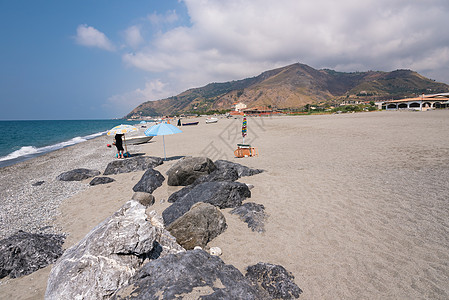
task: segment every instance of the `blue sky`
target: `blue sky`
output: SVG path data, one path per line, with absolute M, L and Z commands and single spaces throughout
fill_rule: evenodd
M 85 119 L 122 117 L 143 101 L 156 100 L 175 95 L 189 88 L 202 86 L 208 83 L 240 79 L 257 75 L 263 71 L 297 62 L 305 63 L 315 68 L 328 68 L 340 71 L 393 70 L 400 68 L 412 69 L 433 80 L 449 83 L 449 0 L 343 0 L 339 1 L 329 0 L 244 0 L 120 1 L 116 0 L 74 1 L 49 1 L 0 0 L 0 105 L 0 119 Z

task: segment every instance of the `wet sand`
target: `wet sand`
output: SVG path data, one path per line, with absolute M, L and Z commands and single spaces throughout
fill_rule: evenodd
M 222 248 L 224 262 L 235 266 L 244 273 L 246 266 L 261 262 L 280 264 L 293 273 L 296 283 L 304 291 L 300 299 L 449 299 L 449 185 L 449 110 L 422 112 L 382 112 L 313 116 L 258 118 L 248 118 L 248 135 L 245 141 L 258 148 L 260 156 L 240 159 L 232 157 L 236 144 L 241 142 L 241 119 L 221 119 L 215 124 L 205 124 L 202 118 L 199 125 L 182 127 L 183 133 L 165 137 L 167 161 L 157 168 L 163 175 L 180 156 L 207 156 L 214 160 L 225 159 L 267 171 L 251 177 L 243 177 L 239 181 L 254 185 L 250 201 L 265 205 L 268 216 L 264 233 L 253 232 L 228 209 L 224 210 L 229 229 L 208 244 Z M 65 247 L 73 245 L 95 226 L 131 198 L 133 186 L 144 172 L 112 175 L 116 182 L 88 188 L 89 179 L 81 183 L 81 188 L 57 204 L 57 213 L 53 219 L 54 228 L 68 233 Z M 50 266 L 30 275 L 17 279 L 2 279 L 0 286 L 0 298 L 13 299 L 42 299 Z M 95 164 L 102 171 L 111 159 L 104 145 L 109 140 L 101 138 L 48 154 L 52 159 L 45 162 L 56 168 L 64 156 L 64 151 L 78 151 L 88 147 L 102 153 Z M 20 173 L 39 168 L 38 158 L 6 169 L 1 176 L 16 181 L 16 186 L 9 188 L 8 195 L 28 188 L 32 178 L 19 184 Z M 166 182 L 155 191 L 156 203 L 151 207 L 160 213 L 170 204 L 165 201 L 170 194 L 180 188 L 167 186 Z M 162 137 L 155 137 L 151 143 L 136 147 L 133 151 L 163 157 Z M 87 160 L 97 160 L 93 154 Z

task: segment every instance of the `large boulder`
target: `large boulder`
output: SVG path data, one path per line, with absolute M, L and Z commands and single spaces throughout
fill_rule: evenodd
M 298 298 L 302 291 L 294 282 L 294 276 L 283 267 L 283 266 L 266 263 L 259 263 L 255 265 L 247 267 L 247 272 L 244 276 L 253 284 L 267 291 L 270 296 L 275 299 L 293 299 Z
M 111 299 L 133 299 L 137 300 L 144 299 L 249 299 L 267 299 L 268 295 L 251 284 L 238 269 L 231 265 L 226 265 L 219 257 L 211 255 L 202 250 L 193 250 L 182 253 L 170 255 L 150 262 L 144 265 L 140 271 L 133 277 L 129 285 L 117 291 L 117 293 Z
M 200 202 L 193 205 L 189 211 L 169 225 L 167 229 L 176 239 L 177 242 L 187 250 L 194 249 L 195 246 L 205 247 L 209 241 L 221 234 L 227 228 L 226 219 L 219 209 L 210 204 Z
M 162 214 L 165 224 L 168 225 L 188 211 L 189 211 L 193 204 L 200 202 L 209 203 L 219 208 L 233 208 L 241 205 L 246 198 L 251 197 L 251 192 L 246 184 L 237 182 L 205 182 L 197 185 L 180 199 L 164 210 Z
M 263 232 L 265 231 L 264 227 L 265 219 L 266 219 L 265 208 L 262 204 L 258 204 L 251 202 L 247 202 L 240 206 L 233 209 L 230 213 L 238 215 L 242 221 L 248 224 L 248 226 L 252 231 Z
M 8 276 L 15 278 L 30 274 L 55 262 L 63 253 L 62 245 L 65 237 L 63 235 L 45 234 L 36 234 L 19 231 L 11 236 L 0 241 L 0 278 Z
M 62 181 L 79 181 L 99 175 L 101 172 L 97 170 L 94 170 L 82 168 L 72 170 L 59 174 L 56 179 Z
M 176 163 L 167 171 L 168 179 L 168 185 L 173 186 L 185 186 L 193 183 L 199 177 L 210 173 L 216 169 L 215 165 L 209 158 L 203 157 L 185 157 Z
M 143 264 L 146 259 L 155 259 L 171 253 L 177 253 L 185 251 L 165 229 L 161 220 L 153 210 L 148 216 L 145 212 L 146 207 L 131 199 L 123 207 L 92 230 L 77 244 L 68 249 L 52 268 L 48 281 L 45 299 L 105 299 L 109 297 L 119 288 L 127 284 L 129 280 Z
M 225 160 L 216 160 L 214 163 L 218 170 L 234 170 L 236 171 L 239 178 L 241 177 L 248 176 L 252 176 L 263 172 L 265 170 L 259 169 L 252 169 L 250 168 L 237 163 Z
M 140 156 L 130 158 L 121 160 L 115 160 L 109 163 L 104 171 L 103 175 L 109 175 L 122 173 L 126 173 L 138 171 L 143 171 L 160 165 L 163 163 L 163 159 L 158 157 Z
M 156 188 L 160 187 L 165 179 L 163 175 L 158 171 L 153 169 L 148 169 L 143 175 L 137 184 L 133 187 L 133 191 L 136 192 L 144 192 L 149 193 L 151 194 Z

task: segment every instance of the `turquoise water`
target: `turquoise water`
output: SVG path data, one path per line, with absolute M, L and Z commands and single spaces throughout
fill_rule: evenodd
M 124 124 L 128 124 L 133 125 L 134 123 L 116 119 L 114 120 L 49 120 L 27 121 L 0 121 L 0 168 L 9 165 L 46 153 L 82 142 L 99 136 L 105 134 L 108 130 L 117 125 Z

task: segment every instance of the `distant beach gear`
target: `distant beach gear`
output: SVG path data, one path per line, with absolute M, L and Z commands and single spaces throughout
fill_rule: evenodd
M 243 119 L 242 130 L 242 134 L 243 140 L 242 144 L 244 144 L 244 138 L 246 137 L 247 133 L 247 121 L 246 116 L 244 113 Z
M 162 135 L 163 137 L 164 156 L 164 160 L 166 160 L 165 141 L 164 136 L 178 133 L 182 133 L 182 131 L 175 126 L 170 124 L 164 123 L 160 123 L 149 128 L 143 133 L 148 136 L 158 136 Z
M 108 136 L 120 134 L 123 134 L 124 139 L 125 151 L 124 155 L 125 157 L 129 157 L 130 155 L 127 149 L 125 134 L 126 133 L 133 132 L 138 130 L 137 128 L 131 125 L 122 124 L 114 127 L 110 130 L 107 133 Z

